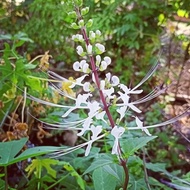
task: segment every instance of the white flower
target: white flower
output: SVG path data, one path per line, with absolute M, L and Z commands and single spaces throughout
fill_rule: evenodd
M 135 118 L 138 129 L 139 128 L 143 131 L 149 136 L 151 136 L 151 135 L 148 130 L 147 128 L 143 128 L 143 122 L 141 121 L 140 120 L 137 116 Z
M 90 82 L 85 82 L 83 88 L 84 91 L 86 92 L 90 92 Z
M 74 62 L 73 67 L 74 70 L 76 71 L 80 71 L 86 73 L 90 73 L 91 70 L 89 68 L 89 64 L 85 61 L 87 60 L 83 60 L 79 63 L 78 61 Z
M 72 36 L 72 40 L 76 41 L 77 43 L 77 41 L 82 42 L 84 41 L 84 39 L 82 35 L 78 34 Z
M 76 50 L 77 48 L 77 52 L 80 56 L 84 56 L 85 54 L 84 50 L 83 52 L 83 47 L 81 46 L 77 46 Z
M 103 54 L 101 53 L 105 52 L 105 46 L 99 43 L 96 43 L 95 45 L 98 51 L 97 50 L 97 54 Z
M 111 61 L 111 58 L 107 56 L 105 57 L 104 58 L 104 62 L 105 60 L 107 64 L 110 65 Z
M 117 86 L 119 84 L 119 78 L 117 76 L 113 76 L 111 77 L 111 73 L 108 73 L 106 74 L 107 82 L 113 86 Z M 111 81 L 110 80 L 111 80 Z M 111 83 L 110 83 L 111 82 Z
M 80 86 L 84 86 L 84 84 L 82 84 L 82 82 L 87 75 L 87 74 L 84 75 L 78 78 L 73 81 L 71 81 L 72 83 L 73 84 L 68 87 L 73 88 L 77 85 Z
M 90 152 L 91 146 L 92 148 L 92 143 L 97 140 L 98 135 L 102 132 L 102 126 L 96 126 L 96 127 L 93 125 L 91 125 L 90 131 L 91 129 L 92 133 L 91 139 L 88 144 L 85 152 L 85 156 L 88 156 Z
M 119 137 L 120 139 L 125 130 L 123 127 L 119 127 L 115 126 L 111 131 L 111 133 L 114 137 L 115 139 L 114 144 L 112 150 L 112 154 L 120 155 L 119 154 L 119 145 L 118 147 L 119 143 Z
M 112 86 L 117 86 L 118 85 L 120 81 L 118 77 L 117 76 L 114 76 L 111 78 L 111 82 Z
M 81 136 L 87 131 L 91 129 L 89 128 L 91 123 L 93 122 L 92 118 L 91 117 L 87 117 L 89 118 L 86 118 L 82 126 L 82 128 L 81 132 L 77 134 L 77 136 Z
M 89 37 L 91 40 L 95 39 L 96 35 L 93 31 L 90 31 L 89 33 Z
M 75 63 L 74 61 L 73 68 L 75 71 L 80 71 L 81 69 L 80 68 L 80 64 L 77 60 Z
M 97 36 L 101 36 L 101 34 L 100 30 L 96 30 L 96 34 Z
M 100 55 L 97 55 L 96 58 L 96 66 L 99 67 L 101 60 L 101 59 Z
M 90 96 L 93 96 L 89 93 L 87 94 L 82 94 L 84 95 L 79 94 L 76 99 L 75 106 L 70 108 L 67 112 L 63 113 L 65 114 L 61 116 L 63 117 L 67 117 L 70 113 L 76 109 L 81 108 L 86 109 L 89 107 L 85 106 L 81 106 L 81 104 L 83 104 L 87 105 L 88 103 L 88 101 L 87 101 Z
M 106 61 L 101 61 L 101 64 L 99 70 L 102 71 L 106 70 L 108 65 Z
M 88 54 L 92 54 L 92 45 L 90 43 L 87 47 L 87 50 Z

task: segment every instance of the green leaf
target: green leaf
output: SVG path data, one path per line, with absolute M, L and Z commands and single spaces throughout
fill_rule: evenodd
M 109 157 L 107 158 L 99 158 L 91 164 L 92 165 L 88 168 L 87 169 L 84 173 L 83 175 L 89 173 L 94 170 L 98 168 L 106 165 L 113 164 L 113 160 Z
M 129 138 L 122 141 L 121 142 L 121 146 L 125 155 L 128 157 L 134 154 L 136 151 L 144 146 L 150 141 L 156 138 L 156 136 L 144 136 L 146 137 L 143 137 Z
M 27 71 L 28 70 L 33 69 L 37 67 L 37 65 L 29 63 L 27 64 L 25 64 L 24 67 Z
M 65 162 L 59 162 L 63 164 L 65 169 L 74 177 L 76 178 L 78 184 L 82 190 L 85 190 L 85 183 L 83 179 L 81 177 L 69 163 Z
M 162 172 L 167 173 L 166 168 L 165 170 L 166 166 L 166 163 L 146 163 L 146 168 L 155 172 Z
M 104 166 L 103 167 L 104 171 L 105 171 L 116 179 L 121 183 L 119 184 L 123 184 L 124 180 L 124 171 L 122 167 L 118 164 L 112 164 Z
M 62 148 L 61 147 L 45 146 L 33 147 L 35 148 L 30 148 L 26 150 L 16 157 L 16 156 L 22 148 L 26 143 L 28 139 L 26 138 L 21 138 L 23 139 L 7 142 L 1 142 L 0 145 L 0 166 L 7 166 L 14 163 L 33 157 L 38 156 L 52 152 L 58 151 Z
M 10 164 L 8 163 L 11 163 L 15 158 L 15 157 L 18 153 L 23 147 L 26 143 L 28 139 L 26 138 L 22 138 L 22 139 L 14 141 L 6 142 L 1 142 L 0 145 L 0 166 L 5 166 Z
M 57 165 L 59 161 L 54 159 L 46 158 L 44 159 L 40 158 L 36 158 L 38 159 L 33 159 L 31 164 L 25 169 L 28 173 L 28 175 L 31 175 L 31 173 L 35 172 L 35 175 L 38 176 L 40 175 L 42 171 L 40 170 L 43 168 L 45 168 L 48 174 L 54 178 L 56 178 L 56 170 L 55 170 L 50 166 L 53 165 Z
M 99 168 L 95 170 L 94 171 L 92 176 L 94 184 L 94 186 L 95 190 L 115 190 L 116 185 L 116 181 L 114 177 L 105 171 L 104 170 L 101 166 L 100 168 Z

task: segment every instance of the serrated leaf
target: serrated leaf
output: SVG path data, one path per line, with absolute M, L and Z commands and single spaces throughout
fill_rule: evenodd
M 136 151 L 144 146 L 150 141 L 156 138 L 156 136 L 144 136 L 146 137 L 143 137 L 129 138 L 122 141 L 121 142 L 121 146 L 125 155 L 128 157 L 134 154 Z
M 92 175 L 95 190 L 115 190 L 116 185 L 116 181 L 115 178 L 114 178 L 101 167 L 95 170 L 94 171 Z

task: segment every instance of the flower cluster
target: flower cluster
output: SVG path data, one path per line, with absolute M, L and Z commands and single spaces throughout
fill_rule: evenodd
M 119 145 L 119 140 L 126 130 L 141 130 L 149 136 L 151 135 L 147 128 L 156 127 L 171 124 L 184 115 L 183 114 L 175 118 L 157 125 L 148 126 L 144 126 L 137 114 L 141 113 L 141 111 L 138 107 L 139 104 L 144 103 L 158 96 L 165 91 L 165 88 L 155 88 L 152 92 L 138 100 L 131 101 L 131 96 L 135 94 L 139 94 L 144 91 L 138 88 L 151 77 L 158 67 L 158 64 L 154 65 L 143 79 L 134 88 L 130 88 L 120 82 L 119 78 L 111 74 L 110 72 L 106 73 L 106 69 L 112 62 L 110 57 L 104 55 L 105 50 L 106 52 L 105 46 L 99 42 L 101 37 L 101 33 L 99 30 L 93 31 L 87 29 L 91 27 L 93 23 L 91 19 L 85 22 L 82 17 L 89 12 L 89 8 L 87 7 L 82 9 L 76 8 L 76 10 L 68 13 L 79 20 L 71 24 L 72 29 L 80 29 L 81 33 L 72 36 L 72 40 L 80 44 L 75 48 L 77 53 L 81 59 L 74 62 L 73 67 L 74 71 L 82 73 L 80 78 L 70 80 L 60 76 L 51 71 L 47 71 L 50 77 L 56 80 L 61 80 L 64 84 L 61 86 L 67 88 L 65 91 L 52 83 L 52 87 L 64 96 L 68 97 L 73 101 L 73 105 L 61 105 L 48 102 L 39 99 L 35 97 L 29 96 L 27 97 L 36 101 L 53 106 L 66 108 L 67 110 L 62 116 L 65 123 L 55 124 L 47 124 L 55 128 L 59 127 L 65 130 L 78 130 L 78 136 L 82 136 L 89 132 L 91 136 L 88 142 L 76 147 L 77 148 L 84 146 L 87 146 L 85 154 L 87 156 L 90 152 L 91 147 L 94 141 L 106 136 L 105 131 L 112 135 L 115 139 L 113 143 L 112 153 L 121 156 L 122 152 Z M 69 114 L 80 109 L 85 110 L 87 117 L 84 119 L 71 122 L 67 122 L 67 118 Z M 131 127 L 127 128 L 122 125 L 122 121 L 130 110 L 134 114 L 130 116 L 136 121 L 136 127 Z M 114 109 L 118 116 L 118 120 L 114 121 L 111 113 L 110 108 Z M 76 96 L 74 92 L 76 87 L 82 88 L 82 92 Z M 99 79 L 99 71 L 106 75 L 104 79 Z M 100 123 L 104 123 L 104 125 L 96 125 L 97 121 Z M 86 77 L 90 78 L 90 81 L 84 81 Z

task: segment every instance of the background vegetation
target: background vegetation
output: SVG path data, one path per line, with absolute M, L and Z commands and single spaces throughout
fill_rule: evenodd
M 28 112 L 38 118 L 42 118 L 47 121 L 53 120 L 58 122 L 64 110 L 48 108 L 28 100 L 22 95 L 26 86 L 29 94 L 56 102 L 68 101 L 54 93 L 48 86 L 47 82 L 41 79 L 47 77 L 46 70 L 50 69 L 64 76 L 71 76 L 75 75 L 71 69 L 73 62 L 77 60 L 77 55 L 75 51 L 75 45 L 71 39 L 75 32 L 70 26 L 72 20 L 67 14 L 71 8 L 65 4 L 63 0 L 26 0 L 19 5 L 14 1 L 1 0 L 0 5 L 0 110 L 0 141 L 11 141 L 6 146 L 17 146 L 16 140 L 20 139 L 20 148 L 25 145 L 27 147 L 41 145 L 69 145 L 78 144 L 82 139 L 75 140 L 71 142 L 64 138 L 65 133 L 56 131 L 44 130 L 38 121 L 34 120 Z M 86 16 L 94 20 L 93 29 L 99 29 L 102 33 L 107 53 L 113 60 L 110 70 L 120 77 L 121 81 L 127 85 L 133 86 L 145 76 L 150 66 L 159 59 L 162 66 L 161 71 L 165 75 L 159 74 L 147 83 L 144 87 L 144 91 L 148 92 L 154 87 L 164 83 L 168 85 L 172 82 L 168 73 L 171 69 L 171 61 L 177 58 L 183 59 L 183 65 L 189 58 L 189 35 L 176 33 L 177 29 L 171 22 L 189 22 L 190 7 L 189 0 L 90 0 L 84 2 L 84 6 L 90 6 L 90 13 Z M 98 148 L 94 148 L 92 154 L 86 158 L 80 156 L 84 154 L 83 150 L 77 151 L 64 157 L 59 160 L 41 157 L 24 162 L 21 160 L 39 155 L 30 153 L 14 160 L 19 150 L 15 154 L 9 161 L 4 163 L 0 169 L 0 183 L 3 188 L 7 184 L 14 189 L 62 189 L 98 189 L 98 175 L 100 171 L 94 170 L 97 166 L 102 171 L 105 183 L 116 188 L 120 188 L 120 181 L 116 184 L 112 184 L 106 171 L 115 178 L 122 179 L 121 168 L 116 165 L 101 165 L 101 163 L 111 163 L 112 157 L 101 152 Z M 150 142 L 146 148 L 140 149 L 138 145 L 129 144 L 133 151 L 129 160 L 130 176 L 130 184 L 129 189 L 147 189 L 146 180 L 144 180 L 145 172 L 150 176 L 149 183 L 152 189 L 179 189 L 183 187 L 188 189 L 190 184 L 190 174 L 188 170 L 189 158 L 189 140 L 174 126 L 154 131 L 158 138 Z M 144 119 L 147 124 L 157 123 L 170 117 L 164 113 L 165 106 L 170 102 L 164 95 L 161 99 L 155 100 L 146 105 L 142 105 L 146 117 Z M 110 152 L 111 145 L 104 146 L 104 152 Z M 22 137 L 29 137 L 30 143 L 26 144 Z M 148 163 L 146 167 L 148 171 L 143 170 L 145 158 Z M 45 153 L 44 149 L 40 149 L 40 154 Z M 75 133 L 68 138 L 75 138 Z M 180 49 L 175 50 L 176 43 Z M 126 139 L 131 137 L 129 133 Z M 4 172 L 4 167 L 8 172 Z M 14 87 L 18 86 L 21 90 Z M 180 122 L 176 125 L 181 126 Z M 71 117 L 80 117 L 75 115 Z M 103 146 L 100 142 L 99 146 Z M 26 107 L 23 113 L 24 106 Z

